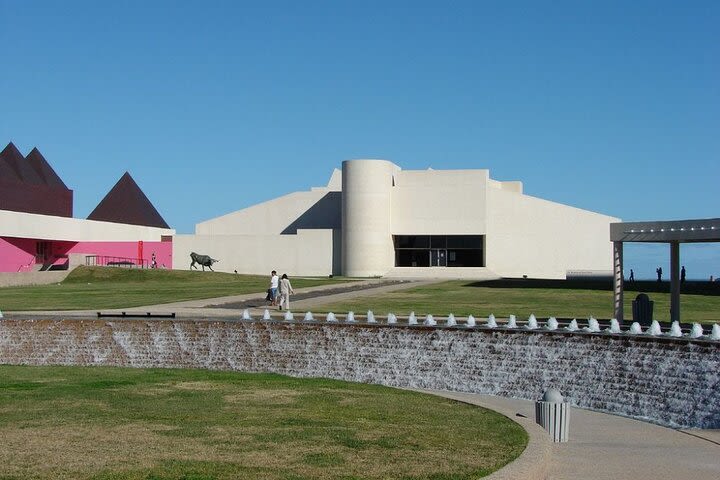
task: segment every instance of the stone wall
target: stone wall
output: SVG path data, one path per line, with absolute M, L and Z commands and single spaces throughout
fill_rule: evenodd
M 0 363 L 36 365 L 104 365 L 115 366 L 201 368 L 255 372 L 273 372 L 300 377 L 324 377 L 393 386 L 471 392 L 536 400 L 547 387 L 557 388 L 577 406 L 649 420 L 667 426 L 720 428 L 720 342 L 618 335 L 495 329 L 445 328 L 314 323 L 216 321 L 96 320 L 4 320 L 0 320 Z

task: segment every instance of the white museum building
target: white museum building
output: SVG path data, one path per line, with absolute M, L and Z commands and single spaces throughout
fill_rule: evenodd
M 388 160 L 344 160 L 341 171 L 335 168 L 327 185 L 293 193 L 197 224 L 194 235 L 175 235 L 173 250 L 173 269 L 189 269 L 191 251 L 218 259 L 213 269 L 228 272 L 266 274 L 273 270 L 293 276 L 341 275 L 355 277 L 504 278 L 535 278 L 564 279 L 570 274 L 611 276 L 612 244 L 609 240 L 609 225 L 621 219 L 522 194 L 523 184 L 517 181 L 502 182 L 491 179 L 487 169 L 448 170 L 404 170 Z

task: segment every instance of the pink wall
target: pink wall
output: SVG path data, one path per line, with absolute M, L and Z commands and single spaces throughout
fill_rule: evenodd
M 3 237 L 0 237 L 0 272 L 32 271 L 35 263 L 35 240 Z
M 138 242 L 77 242 L 70 247 L 64 246 L 59 246 L 58 251 L 65 250 L 64 254 L 79 253 L 90 255 L 110 256 L 131 258 L 133 259 L 138 258 Z M 141 258 L 150 262 L 152 253 L 155 252 L 158 268 L 162 268 L 163 264 L 168 268 L 172 268 L 172 242 L 143 242 L 142 254 Z M 69 242 L 54 242 L 56 244 Z
M 50 245 L 50 260 L 55 264 L 61 264 L 67 262 L 67 255 L 74 253 L 92 255 L 120 257 L 134 259 L 138 258 L 138 242 L 84 242 L 48 241 Z M 6 237 L 0 237 L 0 271 L 5 272 L 32 271 L 36 263 L 35 258 L 36 245 L 37 239 L 22 239 Z M 172 268 L 172 241 L 165 242 L 142 242 L 142 258 L 150 264 L 152 253 L 156 253 L 157 268 Z

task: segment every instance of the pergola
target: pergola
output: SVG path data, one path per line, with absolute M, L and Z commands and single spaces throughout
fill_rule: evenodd
M 610 224 L 610 239 L 613 244 L 614 317 L 619 321 L 623 321 L 623 246 L 624 242 L 666 243 L 670 244 L 671 286 L 671 321 L 680 321 L 680 243 L 720 242 L 720 218 L 712 219 L 698 219 L 674 221 L 630 222 L 614 223 Z

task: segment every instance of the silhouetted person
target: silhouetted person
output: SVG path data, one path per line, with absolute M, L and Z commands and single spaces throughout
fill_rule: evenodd
M 686 279 L 686 271 L 685 266 L 682 266 L 680 274 L 681 279 L 681 283 L 684 283 Z
M 634 282 L 635 280 L 634 276 L 634 272 L 632 268 L 630 271 L 629 282 Z
M 657 276 L 657 281 L 660 282 L 662 281 L 662 267 L 658 267 L 656 270 Z

